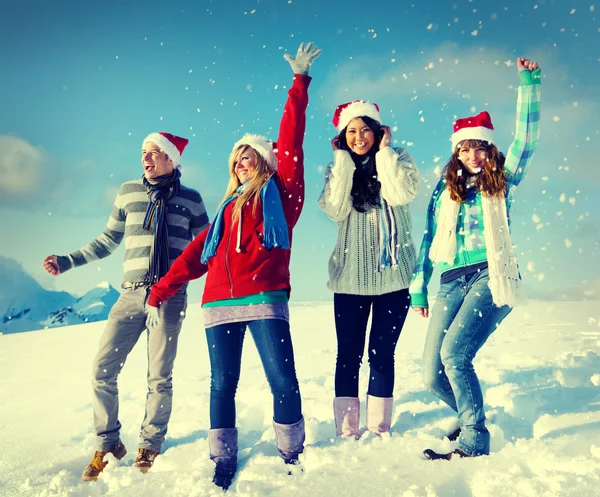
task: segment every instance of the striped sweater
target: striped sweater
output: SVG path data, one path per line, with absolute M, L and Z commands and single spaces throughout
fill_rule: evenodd
M 408 288 L 416 258 L 416 253 L 412 237 L 412 220 L 408 205 L 416 196 L 420 186 L 421 177 L 412 157 L 405 149 L 386 147 L 375 154 L 378 179 L 381 184 L 381 195 L 390 206 L 399 243 L 399 258 L 397 267 L 380 268 L 380 209 L 372 208 L 363 213 L 356 210 L 352 207 L 351 191 L 355 166 L 347 151 L 338 150 L 334 152 L 334 162 L 328 166 L 325 177 L 325 185 L 318 202 L 322 210 L 334 221 L 338 223 L 337 242 L 329 261 L 329 277 L 328 288 L 334 292 L 359 295 L 379 295 Z
M 513 190 L 523 179 L 531 162 L 533 154 L 539 140 L 539 126 L 541 106 L 541 90 L 540 69 L 531 73 L 526 70 L 519 73 L 521 81 L 518 91 L 515 138 L 508 151 L 505 162 L 505 177 L 507 185 L 506 203 L 508 219 L 510 224 L 510 207 L 513 202 Z M 487 261 L 488 256 L 485 244 L 483 214 L 480 192 L 472 188 L 466 198 L 460 205 L 456 231 L 457 250 L 455 259 L 452 264 L 440 263 L 438 266 L 442 274 L 450 270 L 477 264 Z M 442 193 L 445 189 L 445 179 L 441 178 L 434 190 L 428 207 L 426 225 L 417 264 L 410 286 L 411 307 L 428 308 L 428 294 L 427 287 L 433 272 L 434 266 L 429 256 L 432 242 L 437 231 L 437 220 L 441 205 Z
M 68 270 L 108 256 L 115 251 L 123 239 L 125 240 L 124 281 L 133 282 L 140 282 L 148 269 L 150 252 L 153 244 L 154 234 L 141 228 L 149 202 L 147 191 L 141 179 L 123 183 L 115 200 L 112 211 L 104 232 L 97 238 L 83 248 L 68 255 L 57 257 L 59 269 L 63 273 Z M 181 185 L 179 193 L 167 202 L 167 219 L 169 239 L 169 264 L 171 265 L 195 236 L 208 226 L 208 217 L 200 194 L 196 191 Z

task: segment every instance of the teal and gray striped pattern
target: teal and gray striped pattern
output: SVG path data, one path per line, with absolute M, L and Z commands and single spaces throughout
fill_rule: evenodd
M 123 240 L 125 244 L 124 273 L 124 281 L 140 282 L 148 269 L 150 252 L 153 244 L 153 234 L 141 228 L 149 202 L 146 189 L 141 179 L 123 183 L 117 196 L 109 219 L 104 231 L 100 236 L 84 247 L 66 256 L 58 256 L 58 263 L 61 273 L 71 269 L 108 256 L 115 251 Z M 208 226 L 208 218 L 200 193 L 182 185 L 178 194 L 167 202 L 168 211 L 167 218 L 169 241 L 169 264 L 173 263 L 195 236 Z

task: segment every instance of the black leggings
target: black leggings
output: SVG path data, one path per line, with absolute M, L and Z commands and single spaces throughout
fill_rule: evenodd
M 394 354 L 396 345 L 410 306 L 410 298 L 408 289 L 398 291 L 376 296 L 366 296 L 334 293 L 334 311 L 338 346 L 335 379 L 335 397 L 358 397 L 359 373 L 364 351 L 368 318 L 372 307 L 372 322 L 369 336 L 368 353 L 370 372 L 369 384 L 367 394 L 384 398 L 393 396 L 394 380 Z

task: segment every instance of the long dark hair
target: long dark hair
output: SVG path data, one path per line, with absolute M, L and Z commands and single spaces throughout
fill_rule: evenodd
M 340 132 L 339 137 L 338 147 L 343 150 L 349 151 L 355 166 L 351 191 L 351 197 L 354 209 L 360 212 L 365 212 L 369 209 L 379 206 L 378 196 L 381 188 L 381 184 L 378 180 L 375 160 L 375 156 L 379 149 L 381 138 L 381 126 L 379 122 L 367 116 L 359 116 L 373 132 L 375 136 L 375 141 L 371 149 L 364 155 L 355 154 L 348 146 L 346 138 L 346 133 L 347 127 Z
M 477 140 L 466 140 L 465 142 L 461 142 L 461 146 L 466 145 L 470 148 L 484 147 L 487 153 L 488 159 L 482 170 L 476 177 L 476 187 L 484 195 L 490 197 L 501 197 L 506 194 L 505 167 L 504 169 L 505 157 L 496 147 L 496 146 L 485 141 Z M 467 181 L 470 176 L 466 168 L 458 158 L 460 147 L 456 147 L 455 151 L 442 171 L 442 175 L 446 180 L 446 185 L 449 190 L 452 200 L 460 202 L 465 200 L 467 193 Z

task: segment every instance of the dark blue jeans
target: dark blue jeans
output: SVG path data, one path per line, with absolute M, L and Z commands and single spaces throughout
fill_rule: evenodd
M 368 351 L 370 370 L 369 382 L 367 394 L 377 397 L 387 398 L 393 396 L 394 380 L 394 356 L 396 344 L 405 321 L 410 304 L 408 289 L 398 291 L 376 296 L 366 296 L 334 293 L 334 310 L 338 348 L 335 377 L 335 397 L 358 397 L 359 371 L 364 353 L 368 318 L 372 308 L 372 322 L 369 336 Z
M 240 376 L 242 350 L 246 327 L 248 327 L 256 345 L 273 396 L 274 420 L 281 424 L 294 424 L 302 418 L 300 392 L 295 370 L 294 355 L 288 321 L 277 319 L 266 319 L 224 324 L 205 329 L 211 366 L 210 415 L 211 429 L 234 428 L 236 424 L 235 396 Z

